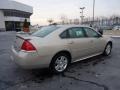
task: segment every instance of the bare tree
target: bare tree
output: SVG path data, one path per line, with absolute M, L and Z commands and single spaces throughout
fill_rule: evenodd
M 74 19 L 74 24 L 79 24 L 79 19 L 75 18 L 77 19 Z
M 71 19 L 69 19 L 68 22 L 69 24 L 73 24 L 73 20 Z
M 62 24 L 63 24 L 67 23 L 67 19 L 68 20 L 66 15 L 61 15 L 60 19 L 61 19 Z
M 49 24 L 51 24 L 55 21 L 53 19 L 48 19 Z

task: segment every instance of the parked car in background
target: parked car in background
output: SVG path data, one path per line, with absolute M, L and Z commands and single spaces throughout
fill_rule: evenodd
M 114 28 L 113 26 L 113 30 L 120 30 L 120 26 L 115 26 Z
M 71 63 L 79 61 L 95 56 L 102 54 L 106 55 L 107 56 L 111 54 L 112 46 L 113 46 L 112 39 L 108 36 L 104 36 L 98 32 L 93 29 L 89 27 L 76 25 L 53 25 L 45 27 L 44 27 L 39 30 L 31 35 L 27 36 L 17 35 L 13 46 L 12 47 L 12 57 L 16 64 L 17 64 L 23 68 L 28 69 L 45 68 L 49 68 L 52 72 L 56 73 L 60 73 L 65 71 L 69 65 Z

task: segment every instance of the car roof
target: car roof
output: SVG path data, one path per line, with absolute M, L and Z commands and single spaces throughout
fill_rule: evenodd
M 54 25 L 62 28 L 66 28 L 65 27 L 67 28 L 72 27 L 88 27 L 90 26 L 80 25 Z

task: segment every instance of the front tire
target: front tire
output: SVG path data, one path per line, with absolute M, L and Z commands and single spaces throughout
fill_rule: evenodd
M 108 56 L 111 54 L 112 46 L 112 44 L 110 43 L 108 43 L 105 48 L 103 55 Z
M 53 73 L 58 74 L 64 72 L 67 68 L 69 64 L 70 58 L 67 54 L 63 53 L 59 53 L 61 54 L 56 54 L 58 55 L 54 56 L 50 65 L 50 69 L 52 72 Z

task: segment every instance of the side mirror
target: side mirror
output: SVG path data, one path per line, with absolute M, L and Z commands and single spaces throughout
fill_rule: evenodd
M 103 35 L 103 31 L 104 30 L 100 29 L 97 31 L 102 35 Z

